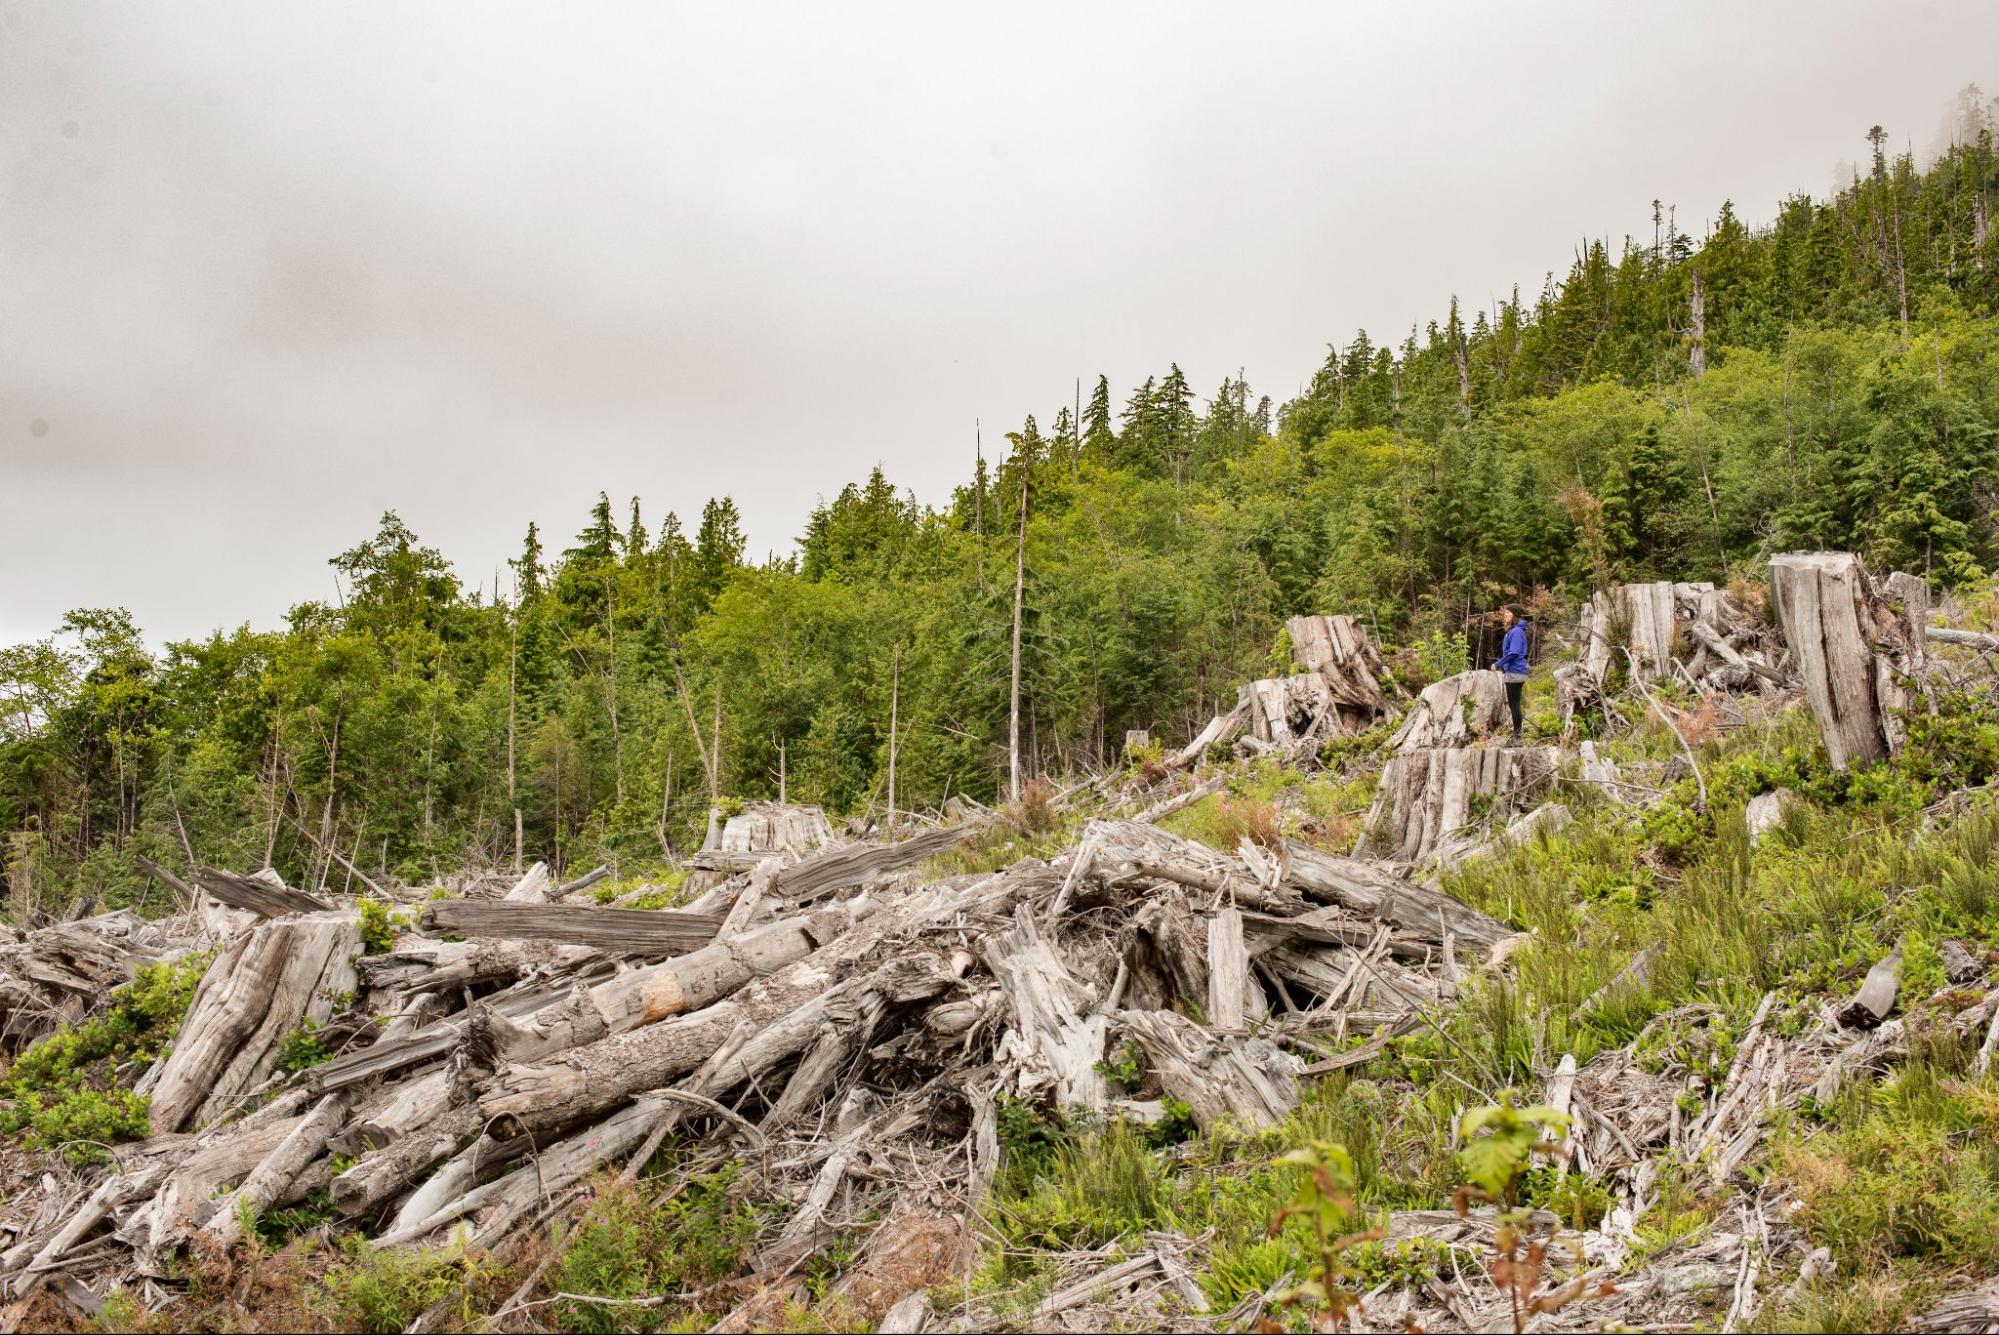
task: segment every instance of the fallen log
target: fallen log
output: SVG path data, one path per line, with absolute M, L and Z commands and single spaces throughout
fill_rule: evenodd
M 1929 626 L 1924 628 L 1927 639 L 1950 645 L 1972 648 L 1987 652 L 1999 651 L 1999 635 L 1948 628 Z
M 947 851 L 979 829 L 979 823 L 928 830 L 896 843 L 853 845 L 785 867 L 776 878 L 776 893 L 796 902 L 862 883 L 874 875 L 901 869 Z
M 678 912 L 612 909 L 583 905 L 534 904 L 493 901 L 445 899 L 426 904 L 422 922 L 429 929 L 478 937 L 551 941 L 613 953 L 664 955 L 695 949 L 711 940 L 723 921 L 721 917 Z
M 1169 769 L 1183 768 L 1197 763 L 1211 748 L 1232 738 L 1249 724 L 1250 710 L 1247 702 L 1239 699 L 1238 704 L 1227 712 L 1215 715 L 1205 727 L 1182 750 L 1165 760 Z
M 249 910 L 267 918 L 276 918 L 291 914 L 323 912 L 331 908 L 332 904 L 317 896 L 285 886 L 275 875 L 245 876 L 212 867 L 200 867 L 193 873 L 200 887 L 227 907 Z
M 253 1216 L 274 1205 L 308 1164 L 320 1156 L 329 1139 L 346 1115 L 344 1094 L 326 1094 L 312 1111 L 299 1120 L 235 1191 L 221 1198 L 202 1232 L 204 1240 L 224 1251 L 240 1240 L 246 1216 Z
M 1510 927 L 1442 892 L 1397 875 L 1365 859 L 1330 854 L 1295 841 L 1285 841 L 1286 881 L 1309 895 L 1336 904 L 1354 914 L 1381 921 L 1440 944 L 1446 934 L 1461 943 L 1489 949 L 1513 934 Z

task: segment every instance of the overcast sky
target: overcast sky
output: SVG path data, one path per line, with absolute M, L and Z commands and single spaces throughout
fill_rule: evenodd
M 125 604 L 156 641 L 243 622 L 270 628 L 293 602 L 335 593 L 326 558 L 366 536 L 389 507 L 486 585 L 532 518 L 562 547 L 600 490 L 693 521 L 710 494 L 736 497 L 756 556 L 788 549 L 813 504 L 874 465 L 933 504 L 971 467 L 975 417 L 991 442 L 1030 411 L 1048 423 L 1078 377 L 1108 372 L 1115 396 L 1177 359 L 1204 396 L 1237 367 L 1281 402 L 1358 326 L 1395 339 L 1459 295 L 1474 306 L 1566 266 L 1579 237 L 1649 233 L 1649 200 L 1664 198 L 1695 235 L 1725 197 L 1756 222 L 1788 191 L 1823 193 L 1874 122 L 1925 148 L 1954 90 L 1999 79 L 1999 4 L 1717 4 L 1146 6 L 805 5 L 167 4 L 0 0 L 0 643 L 45 634 L 69 607 Z

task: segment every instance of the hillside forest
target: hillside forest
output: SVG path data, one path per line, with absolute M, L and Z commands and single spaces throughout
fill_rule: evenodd
M 418 883 L 466 865 L 655 866 L 699 845 L 713 808 L 780 794 L 849 818 L 1006 795 L 1016 574 L 1021 577 L 1021 766 L 1055 780 L 1115 761 L 1133 728 L 1178 744 L 1276 656 L 1288 615 L 1354 613 L 1413 685 L 1460 668 L 1476 650 L 1466 628 L 1501 600 L 1520 600 L 1551 626 L 1594 587 L 1659 578 L 1729 582 L 1791 548 L 1852 549 L 1876 569 L 1922 572 L 1939 591 L 1980 583 L 1995 564 L 1995 437 L 1999 437 L 1998 103 L 1967 90 L 1957 143 L 1924 162 L 1872 129 L 1851 180 L 1826 199 L 1798 195 L 1695 225 L 1657 201 L 1633 235 L 1579 239 L 1565 268 L 1485 309 L 1446 299 L 1421 327 L 1334 344 L 1301 395 L 1278 403 L 1234 375 L 1207 391 L 1172 364 L 1134 387 L 1064 383 L 941 503 L 923 503 L 878 470 L 819 505 L 789 556 L 750 561 L 737 508 L 724 496 L 681 514 L 602 493 L 571 535 L 527 527 L 506 576 L 475 587 L 392 513 L 332 560 L 342 597 L 297 604 L 276 630 L 227 629 L 155 650 L 127 611 L 79 608 L 45 639 L 0 649 L 0 831 L 12 917 L 89 901 L 108 909 L 156 895 L 134 861 L 279 869 L 291 885 L 341 884 L 336 858 Z

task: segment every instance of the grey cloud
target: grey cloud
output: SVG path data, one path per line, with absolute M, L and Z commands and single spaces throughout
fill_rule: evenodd
M 1503 12 L 1492 6 L 616 6 L 0 3 L 0 640 L 42 633 L 70 606 L 123 602 L 156 637 L 277 619 L 291 602 L 332 592 L 326 561 L 392 507 L 485 583 L 533 518 L 564 539 L 600 489 L 686 514 L 725 490 L 743 505 L 754 551 L 787 548 L 811 505 L 875 463 L 931 501 L 965 473 L 975 416 L 993 439 L 1028 412 L 1051 417 L 1077 378 L 1110 373 L 1116 393 L 1177 359 L 1204 391 L 1239 367 L 1281 398 L 1359 324 L 1388 339 L 1439 313 L 1453 291 L 1475 306 L 1564 264 L 1576 237 L 1641 229 L 1651 197 L 1676 201 L 1693 229 L 1727 196 L 1755 220 L 1786 190 L 1816 189 L 1876 120 L 1919 138 L 1999 39 L 1999 12 L 1986 5 L 1589 6 Z

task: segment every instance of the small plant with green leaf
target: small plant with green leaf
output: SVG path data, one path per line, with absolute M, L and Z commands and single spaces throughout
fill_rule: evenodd
M 1569 1154 L 1561 1138 L 1572 1119 L 1549 1105 L 1517 1108 L 1507 1096 L 1498 1104 L 1475 1110 L 1464 1118 L 1462 1129 L 1466 1142 L 1458 1158 L 1467 1181 L 1453 1194 L 1452 1207 L 1462 1219 L 1475 1204 L 1493 1204 L 1499 1211 L 1493 1256 L 1487 1269 L 1496 1287 L 1509 1296 L 1515 1332 L 1520 1332 L 1532 1315 L 1556 1312 L 1582 1296 L 1588 1282 L 1584 1276 L 1552 1290 L 1541 1289 L 1548 1263 L 1549 1239 L 1533 1236 L 1533 1210 L 1520 1208 L 1520 1193 L 1537 1156 L 1562 1163 Z
M 1352 1158 L 1345 1146 L 1314 1140 L 1279 1157 L 1278 1163 L 1302 1169 L 1302 1178 L 1295 1194 L 1271 1221 L 1270 1237 L 1277 1237 L 1292 1219 L 1303 1219 L 1310 1229 L 1315 1243 L 1314 1266 L 1304 1281 L 1274 1298 L 1277 1305 L 1313 1309 L 1312 1329 L 1326 1331 L 1352 1330 L 1361 1302 L 1352 1285 L 1357 1273 L 1345 1254 L 1382 1236 L 1379 1230 L 1349 1231 L 1357 1213 L 1355 1172 Z M 1265 1329 L 1283 1329 L 1269 1323 Z

